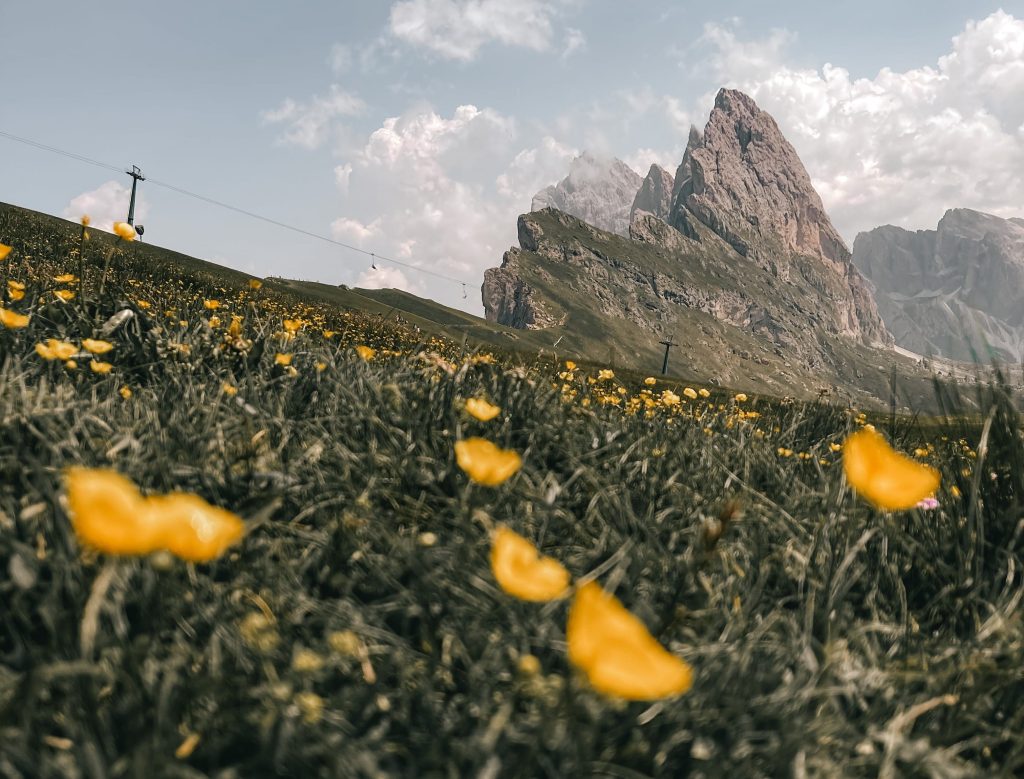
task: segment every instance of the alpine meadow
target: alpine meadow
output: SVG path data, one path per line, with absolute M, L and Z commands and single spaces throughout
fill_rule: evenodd
M 616 3 L 612 0 L 423 0 L 226 4 L 185 0 L 171 9 L 113 0 L 97 9 L 0 6 L 6 79 L 0 79 L 0 623 L 0 779 L 82 779 L 294 777 L 484 779 L 1010 779 L 1024 775 L 1024 16 L 1005 5 L 903 4 Z

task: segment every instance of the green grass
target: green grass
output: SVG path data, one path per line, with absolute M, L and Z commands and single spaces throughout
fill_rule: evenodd
M 551 368 L 465 362 L 461 344 L 434 340 L 377 316 L 346 312 L 271 287 L 250 295 L 243 275 L 231 280 L 200 266 L 152 263 L 139 245 L 113 255 L 114 276 L 103 297 L 93 290 L 104 250 L 98 232 L 87 247 L 87 295 L 67 305 L 47 301 L 50 275 L 76 268 L 77 226 L 61 237 L 27 215 L 0 218 L 0 242 L 16 245 L 5 273 L 27 280 L 30 327 L 0 333 L 0 774 L 15 777 L 251 776 L 718 777 L 1013 777 L 1024 773 L 1024 627 L 1019 606 L 1024 595 L 1024 441 L 1009 391 L 997 383 L 972 399 L 980 411 L 965 417 L 952 398 L 945 418 L 874 418 L 905 451 L 932 442 L 944 482 L 938 510 L 879 513 L 851 495 L 830 445 L 856 426 L 851 413 L 826 405 L 754 401 L 760 419 L 739 423 L 729 407 L 703 415 L 631 415 L 597 402 L 601 394 L 584 380 L 569 404 Z M 567 663 L 565 647 L 566 602 L 527 605 L 502 594 L 490 573 L 488 531 L 503 521 L 565 564 L 576 579 L 593 575 L 695 670 L 694 689 L 676 701 L 622 704 L 596 695 Z M 61 473 L 70 465 L 116 468 L 149 492 L 188 490 L 247 519 L 244 542 L 215 563 L 194 566 L 158 558 L 110 560 L 81 549 L 67 519 Z M 43 337 L 86 337 L 125 305 L 135 316 L 112 335 L 114 373 L 102 376 L 41 361 L 32 349 Z M 523 470 L 498 489 L 472 485 L 453 461 L 454 440 L 478 434 L 523 454 Z M 207 297 L 244 316 L 249 351 L 219 350 L 223 328 L 210 328 Z M 480 424 L 460 411 L 462 399 L 480 394 L 503 408 L 497 420 Z M 274 337 L 289 312 L 317 322 L 286 345 Z M 394 351 L 365 363 L 351 348 L 358 343 Z M 294 353 L 295 377 L 272 363 L 276 351 Z M 525 653 L 540 658 L 539 676 L 516 671 Z M 307 649 L 324 661 L 317 669 L 294 662 Z M 174 757 L 189 733 L 200 738 L 189 756 Z M 810 458 L 779 457 L 779 446 Z

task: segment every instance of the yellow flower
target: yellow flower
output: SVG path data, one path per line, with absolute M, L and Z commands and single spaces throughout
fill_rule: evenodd
M 238 391 L 237 387 L 226 381 L 222 383 L 222 391 L 231 398 L 236 395 Z
M 138 307 L 145 310 L 151 308 L 152 304 L 144 300 L 140 299 L 136 301 Z
M 609 369 L 601 369 L 598 374 L 598 380 L 610 380 L 614 378 L 614 371 Z
M 644 384 L 648 386 L 653 386 L 657 383 L 657 379 L 653 377 L 648 377 L 644 379 Z
M 834 452 L 838 452 L 842 450 L 842 445 L 834 442 L 829 444 L 830 451 Z
M 66 283 L 72 283 L 78 280 L 77 279 L 74 274 L 67 273 L 58 276 L 52 277 L 54 282 L 63 284 Z
M 219 308 L 220 304 L 219 300 L 213 299 L 204 299 L 203 303 L 204 307 L 208 310 L 215 310 Z
M 87 214 L 83 214 L 80 218 L 81 225 L 86 228 L 91 222 L 90 218 Z
M 328 330 L 323 330 L 322 333 L 324 337 L 324 338 L 329 339 L 336 335 L 336 331 Z
M 276 353 L 275 358 L 275 364 L 282 366 L 289 366 L 292 361 L 293 355 L 289 353 Z
M 707 398 L 711 395 L 710 391 L 705 388 L 701 388 L 698 392 L 699 396 L 703 398 Z
M 584 672 L 593 687 L 604 694 L 629 700 L 654 700 L 682 694 L 692 686 L 692 671 L 689 665 L 663 648 L 636 616 L 631 613 L 613 596 L 607 593 L 596 583 L 590 582 L 579 588 L 570 609 L 566 633 L 570 661 Z
M 327 364 L 323 362 L 317 362 L 314 367 L 317 372 L 322 372 L 327 369 Z
M 577 367 L 576 362 L 569 360 L 565 361 L 565 366 L 568 371 L 574 371 Z
M 0 244 L 0 261 L 5 260 L 12 250 L 12 247 L 4 244 Z
M 94 360 L 90 362 L 90 368 L 94 373 L 101 374 L 106 374 L 110 373 L 114 366 L 111 363 Z
M 70 360 L 65 361 L 64 366 L 69 371 L 77 370 L 78 366 L 78 362 L 72 359 L 68 359 Z
M 30 316 L 19 314 L 17 312 L 0 307 L 0 322 L 6 329 L 17 329 L 26 327 L 30 320 Z
M 263 283 L 261 280 L 255 279 L 250 279 L 248 283 L 249 289 L 253 291 L 257 291 L 262 287 Z
M 683 391 L 683 395 L 690 399 L 695 399 L 698 397 L 698 393 L 694 389 L 690 387 L 686 387 Z
M 857 492 L 877 507 L 886 510 L 895 510 L 912 508 L 921 500 L 932 495 L 939 486 L 941 477 L 936 469 L 918 462 L 892 449 L 881 434 L 865 427 L 849 436 L 843 445 L 843 464 L 847 479 Z
M 211 505 L 197 495 L 182 493 L 173 493 L 164 496 L 152 497 L 147 500 L 149 514 L 161 531 L 161 544 L 158 548 L 166 549 L 183 560 L 194 562 L 204 562 L 217 558 L 230 546 L 240 540 L 244 532 L 244 525 L 241 519 L 229 511 Z
M 485 422 L 489 421 L 497 416 L 501 411 L 500 407 L 493 405 L 486 400 L 481 398 L 472 398 L 465 401 L 465 410 L 472 416 L 480 421 Z
M 164 496 L 144 498 L 132 482 L 114 471 L 76 467 L 68 470 L 66 480 L 71 521 L 78 537 L 87 545 L 109 554 L 126 555 L 139 555 L 166 550 L 185 560 L 196 562 L 208 561 L 221 555 L 226 548 L 240 539 L 244 531 L 244 523 L 231 512 L 212 506 L 198 496 L 182 493 L 174 493 Z
M 87 351 L 93 354 L 99 355 L 104 354 L 110 351 L 114 348 L 114 345 L 108 341 L 88 338 L 82 340 L 82 347 Z
M 136 235 L 135 228 L 131 225 L 124 222 L 115 222 L 113 225 L 113 232 L 125 241 L 131 241 L 135 239 Z
M 124 555 L 137 555 L 148 554 L 162 547 L 162 528 L 156 518 L 146 510 L 146 501 L 132 482 L 114 471 L 73 467 L 68 470 L 66 476 L 67 495 L 71 522 L 78 537 L 85 544 L 107 554 Z
M 9 292 L 20 291 L 25 291 L 25 283 L 12 279 L 7 281 Z
M 221 322 L 219 316 L 214 315 L 208 320 L 208 324 L 210 328 L 214 329 L 220 326 Z
M 54 295 L 60 300 L 64 302 L 68 302 L 75 298 L 75 292 L 68 290 L 55 290 Z
M 13 303 L 21 300 L 24 298 L 25 294 L 24 290 L 14 289 L 9 289 L 9 296 Z
M 680 404 L 680 398 L 676 393 L 666 389 L 661 394 L 661 401 L 665 406 L 670 407 L 675 406 Z
M 368 361 L 372 360 L 376 354 L 376 350 L 370 347 L 363 345 L 355 346 L 355 349 L 358 354 L 363 360 Z
M 482 438 L 474 437 L 454 443 L 458 466 L 475 482 L 488 486 L 498 486 L 517 472 L 522 464 L 522 459 L 516 452 L 502 449 Z
M 301 328 L 303 323 L 301 319 L 284 319 L 283 324 L 285 331 L 291 334 L 295 333 Z
M 570 579 L 568 571 L 555 559 L 541 556 L 535 546 L 531 542 L 504 526 L 499 526 L 493 537 L 490 559 L 492 571 L 501 588 L 508 594 L 523 600 L 539 602 L 563 597 L 567 591 Z
M 77 347 L 73 344 L 68 342 L 50 338 L 44 343 L 36 344 L 35 349 L 36 353 L 45 360 L 68 360 L 78 352 Z
M 132 393 L 131 389 L 127 386 L 122 386 L 119 391 L 122 398 L 126 400 L 132 398 Z
M 735 395 L 736 402 L 741 403 L 745 402 L 749 399 L 745 393 L 739 393 Z

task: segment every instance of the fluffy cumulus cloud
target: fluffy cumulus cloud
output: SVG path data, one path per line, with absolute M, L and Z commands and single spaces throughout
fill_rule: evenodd
M 361 273 L 355 283 L 356 287 L 367 289 L 398 289 L 415 294 L 422 291 L 422 283 L 411 281 L 400 268 L 393 266 L 389 267 L 381 265 L 375 268 L 371 267 Z
M 516 242 L 516 217 L 528 209 L 532 195 L 539 189 L 564 175 L 574 150 L 547 136 L 528 144 L 515 120 L 493 110 L 464 104 L 446 116 L 428 108 L 385 119 L 337 174 L 338 182 L 349 189 L 346 212 L 334 221 L 331 232 L 337 240 L 468 282 L 464 299 L 461 283 L 445 282 L 390 263 L 385 259 L 377 260 L 379 271 L 368 270 L 352 283 L 359 285 L 393 286 L 400 280 L 404 289 L 420 290 L 444 302 L 480 311 L 479 284 L 484 269 L 498 265 L 503 252 Z
M 983 19 L 969 22 L 951 42 L 949 51 L 935 63 L 900 72 L 886 67 L 872 78 L 854 78 L 847 69 L 828 63 L 816 71 L 786 65 L 786 48 L 793 36 L 779 30 L 762 40 L 742 41 L 733 28 L 713 25 L 705 27 L 704 40 L 716 54 L 711 61 L 720 82 L 745 90 L 774 116 L 803 159 L 837 227 L 850 240 L 860 231 L 888 223 L 916 229 L 933 227 L 948 207 L 968 207 L 1010 217 L 1024 214 L 1024 21 L 1000 10 Z
M 262 112 L 265 124 L 283 125 L 282 142 L 310 149 L 318 148 L 331 138 L 331 134 L 340 130 L 339 120 L 361 115 L 365 109 L 365 104 L 359 97 L 336 84 L 331 86 L 327 94 L 315 96 L 308 101 L 300 102 L 288 98 L 278 108 Z
M 474 59 L 482 47 L 491 42 L 541 51 L 551 49 L 555 36 L 556 19 L 569 6 L 576 5 L 578 0 L 402 0 L 392 5 L 389 17 L 389 32 L 397 40 L 429 51 L 443 58 L 466 61 Z M 582 47 L 585 40 L 578 30 L 568 29 L 566 33 L 563 53 L 568 55 Z
M 92 227 L 110 232 L 114 221 L 126 221 L 130 200 L 130 188 L 115 180 L 110 180 L 93 190 L 81 194 L 72 199 L 62 213 L 65 218 L 78 221 L 83 215 L 89 215 Z M 143 195 L 139 193 L 136 200 L 136 224 L 144 221 L 148 211 L 148 205 Z

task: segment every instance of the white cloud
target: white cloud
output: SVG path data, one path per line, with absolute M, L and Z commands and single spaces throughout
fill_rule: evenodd
M 309 149 L 317 148 L 330 138 L 333 132 L 338 130 L 337 119 L 357 116 L 365 112 L 366 104 L 357 96 L 344 90 L 339 85 L 333 84 L 326 96 L 315 96 L 307 102 L 298 102 L 288 97 L 279 107 L 262 113 L 263 121 L 268 124 L 284 124 L 285 128 L 281 140 L 285 143 L 296 145 Z
M 385 289 L 392 288 L 414 293 L 420 289 L 420 285 L 412 283 L 401 269 L 381 263 L 376 269 L 370 268 L 363 272 L 355 282 L 354 286 L 365 289 Z
M 947 207 L 968 207 L 1005 216 L 1024 214 L 1024 34 L 1024 22 L 1001 10 L 980 21 L 971 21 L 951 42 L 950 51 L 933 65 L 902 71 L 883 68 L 874 78 L 853 78 L 847 69 L 827 64 L 818 70 L 795 68 L 785 63 L 785 45 L 793 39 L 781 30 L 760 41 L 741 41 L 732 29 L 712 26 L 705 29 L 704 41 L 714 49 L 713 68 L 720 82 L 746 91 L 773 115 L 802 158 L 837 227 L 850 240 L 857 232 L 887 223 L 918 229 L 933 227 Z
M 561 143 L 551 136 L 544 136 L 537 146 L 519 151 L 500 175 L 496 179 L 497 193 L 511 203 L 516 204 L 524 211 L 529 209 L 533 195 L 550 184 L 563 178 L 567 174 L 570 161 L 579 154 L 579 150 Z
M 426 49 L 444 58 L 465 61 L 473 60 L 484 45 L 493 42 L 540 51 L 549 50 L 554 36 L 554 21 L 564 8 L 578 3 L 565 0 L 402 0 L 392 5 L 389 18 L 390 33 L 402 42 Z M 578 48 L 584 42 L 578 31 L 571 31 L 566 45 Z
M 579 29 L 571 28 L 566 28 L 566 32 L 564 46 L 561 55 L 561 60 L 566 60 L 574 54 L 586 50 L 586 37 Z
M 378 219 L 368 224 L 364 224 L 358 220 L 346 217 L 340 217 L 331 223 L 331 233 L 335 240 L 352 243 L 362 248 L 369 241 L 379 235 L 380 229 L 380 220 Z
M 464 104 L 446 116 L 427 108 L 385 119 L 350 159 L 351 171 L 335 174 L 341 186 L 343 178 L 358 197 L 350 196 L 348 212 L 333 223 L 331 232 L 338 240 L 468 282 L 466 299 L 460 284 L 434 280 L 405 268 L 401 271 L 406 281 L 443 302 L 479 310 L 478 284 L 484 269 L 498 265 L 504 251 L 516 242 L 516 217 L 527 210 L 534 192 L 563 176 L 576 150 L 549 136 L 525 144 L 516 121 L 493 110 Z M 380 286 L 394 286 L 396 275 L 372 274 Z M 383 259 L 377 267 L 389 271 L 396 270 Z M 362 274 L 357 285 L 371 282 L 371 275 Z
M 351 163 L 345 163 L 335 167 L 334 171 L 335 175 L 335 180 L 339 190 L 343 195 L 347 195 L 349 191 L 350 179 L 353 168 Z
M 642 177 L 646 176 L 652 164 L 657 164 L 674 176 L 682 155 L 680 151 L 658 150 L 644 147 L 638 149 L 622 158 L 625 163 Z
M 83 215 L 89 215 L 92 226 L 102 230 L 111 231 L 114 221 L 126 221 L 130 200 L 130 188 L 115 180 L 109 180 L 96 189 L 81 194 L 72 199 L 62 213 L 65 218 L 78 221 Z M 148 204 L 140 191 L 136 197 L 135 224 L 143 223 L 148 211 Z

